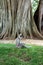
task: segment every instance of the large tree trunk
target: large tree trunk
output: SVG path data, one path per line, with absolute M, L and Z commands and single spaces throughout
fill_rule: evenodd
M 31 0 L 3 0 L 0 2 L 3 2 L 3 6 L 2 6 L 4 10 L 3 9 L 3 13 L 1 17 L 2 17 L 2 22 L 1 20 L 2 24 L 2 31 L 0 35 L 0 38 L 4 38 L 8 37 L 12 38 L 16 38 L 17 35 L 21 33 L 23 34 L 24 38 L 31 37 L 29 38 L 33 38 L 34 35 L 39 38 L 43 39 L 43 37 L 39 32 L 37 28 L 33 18 L 32 13 Z

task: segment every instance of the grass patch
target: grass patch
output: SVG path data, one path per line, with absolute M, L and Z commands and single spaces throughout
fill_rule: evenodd
M 27 49 L 28 48 L 19 49 L 15 48 L 15 45 L 13 44 L 0 44 L 0 65 L 43 65 L 43 46 L 33 46 L 32 44 L 32 47 Z

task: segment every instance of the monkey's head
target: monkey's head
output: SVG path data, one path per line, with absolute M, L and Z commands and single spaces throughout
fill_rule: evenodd
M 18 36 L 19 39 L 22 39 L 23 37 L 22 33 L 21 35 L 20 33 Z

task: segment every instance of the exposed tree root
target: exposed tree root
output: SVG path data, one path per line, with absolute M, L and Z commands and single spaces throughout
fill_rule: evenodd
M 4 10 L 5 20 L 3 23 L 3 27 L 2 32 L 0 35 L 0 39 L 8 37 L 8 38 L 12 37 L 10 38 L 15 38 L 19 35 L 18 34 L 22 33 L 25 39 L 26 38 L 29 36 L 31 38 L 33 38 L 33 32 L 34 34 L 34 35 L 41 39 L 43 39 L 43 37 L 39 32 L 34 21 L 32 14 L 31 1 L 32 0 L 12 0 L 14 1 L 10 0 L 4 0 L 5 3 L 4 4 L 5 12 Z M 5 28 L 4 26 L 5 24 Z

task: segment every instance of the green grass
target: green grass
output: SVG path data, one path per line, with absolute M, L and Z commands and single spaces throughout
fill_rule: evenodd
M 18 49 L 14 47 L 16 46 L 13 44 L 0 44 L 0 65 L 43 65 L 43 45 L 42 47 L 40 46 L 33 46 L 32 44 L 32 48 L 27 49 L 27 48 Z

